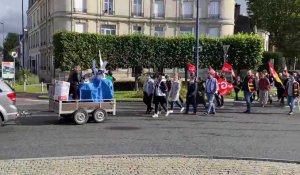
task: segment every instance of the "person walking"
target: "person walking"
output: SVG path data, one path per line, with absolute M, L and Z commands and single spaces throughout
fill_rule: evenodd
M 242 82 L 240 77 L 238 76 L 235 80 L 233 84 L 235 93 L 235 100 L 238 101 L 239 99 L 238 95 L 242 87 Z
M 197 106 L 199 104 L 203 104 L 205 110 L 206 108 L 207 110 L 207 107 L 205 99 L 205 93 L 206 89 L 205 84 L 206 82 L 200 78 L 199 77 L 198 84 L 198 91 L 197 89 L 198 94 L 197 92 L 196 102 Z
M 243 112 L 245 113 L 251 113 L 251 102 L 252 104 L 251 99 L 253 94 L 256 88 L 255 85 L 255 80 L 251 70 L 250 69 L 247 73 L 247 75 L 244 79 L 242 86 L 242 91 L 244 92 L 244 96 L 247 106 L 247 110 Z
M 167 102 L 166 105 L 168 109 L 169 107 L 169 102 L 170 92 L 172 84 L 171 77 L 170 79 L 169 75 L 165 75 L 167 89 L 166 96 Z
M 217 92 L 215 95 L 215 98 L 217 102 L 218 107 L 223 108 L 224 102 L 224 97 Z M 217 81 L 218 82 L 221 77 L 223 79 L 225 77 L 222 77 L 221 76 L 217 71 L 214 76 L 214 77 Z
M 146 114 L 150 114 L 153 109 L 152 105 L 151 107 L 153 97 L 154 89 L 154 81 L 152 76 L 150 75 L 149 75 L 146 80 L 143 87 L 143 101 L 146 105 L 147 106 L 146 113 Z
M 170 112 L 167 109 L 166 105 L 167 101 L 166 96 L 167 91 L 168 91 L 164 74 L 160 74 L 156 82 L 154 90 L 154 95 L 153 102 L 155 105 L 155 112 L 153 116 L 151 117 L 156 118 L 158 117 L 158 111 L 159 103 L 161 107 L 162 107 L 166 114 L 164 115 L 167 116 L 168 116 Z
M 206 81 L 206 92 L 208 103 L 208 105 L 207 112 L 203 114 L 207 115 L 212 114 L 214 114 L 212 115 L 216 114 L 216 111 L 214 101 L 215 94 L 219 93 L 218 92 L 218 82 L 216 78 L 214 78 L 214 73 L 212 72 L 210 72 L 208 76 L 208 79 Z
M 294 112 L 295 104 L 296 100 L 299 100 L 300 89 L 299 88 L 299 84 L 295 79 L 294 75 L 292 74 L 290 74 L 289 80 L 286 87 L 286 91 L 285 94 L 287 95 L 288 99 L 288 104 L 290 108 L 290 113 L 289 111 L 288 115 L 292 115 Z
M 184 113 L 188 114 L 189 112 L 189 108 L 191 104 L 193 107 L 193 114 L 196 115 L 197 111 L 196 96 L 197 92 L 196 85 L 197 81 L 196 83 L 196 78 L 194 74 L 193 73 L 190 77 L 190 80 L 188 84 L 188 88 L 186 98 L 186 112 Z
M 251 102 L 255 101 L 256 96 L 257 96 L 257 99 L 256 100 L 259 101 L 260 97 L 259 93 L 260 95 L 259 85 L 259 81 L 261 77 L 260 78 L 261 73 L 257 72 L 256 72 L 254 77 L 256 78 L 254 78 L 255 82 L 255 89 L 256 93 L 254 92 L 251 98 Z
M 178 74 L 176 73 L 173 78 L 173 83 L 172 81 L 171 88 L 169 93 L 170 101 L 171 99 L 170 107 L 170 111 L 168 112 L 173 113 L 174 103 L 180 108 L 180 112 L 183 112 L 184 110 L 184 106 L 183 108 L 182 104 L 179 99 L 181 87 L 181 84 L 180 83 Z
M 269 80 L 266 76 L 267 73 L 265 72 L 264 71 L 261 75 L 261 77 L 258 84 L 259 88 L 259 93 L 260 91 L 259 96 L 260 102 L 262 106 L 262 107 L 266 107 L 265 106 L 268 102 L 269 96 L 270 84 Z

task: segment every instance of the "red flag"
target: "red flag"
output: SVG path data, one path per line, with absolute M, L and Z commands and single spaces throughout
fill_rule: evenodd
M 210 66 L 209 71 L 209 73 L 214 74 L 215 74 L 216 71 Z
M 196 71 L 196 67 L 192 64 L 187 64 L 187 68 L 190 73 L 195 73 Z
M 275 81 L 277 81 L 279 83 L 283 84 L 280 78 L 275 70 L 273 65 L 271 65 L 273 64 L 269 62 L 269 64 L 270 74 L 274 77 Z
M 225 62 L 222 69 L 222 73 L 226 73 L 230 72 L 234 78 L 235 76 L 235 75 L 232 65 L 226 62 Z
M 230 83 L 229 83 L 226 81 L 220 78 L 218 81 L 219 89 L 219 91 L 218 91 L 220 95 L 225 95 L 231 92 L 234 88 L 234 86 Z

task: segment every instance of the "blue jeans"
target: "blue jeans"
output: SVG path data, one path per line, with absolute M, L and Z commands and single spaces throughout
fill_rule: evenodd
M 251 92 L 244 91 L 244 96 L 247 106 L 247 111 L 249 111 L 250 113 L 251 109 L 251 102 L 252 104 L 251 100 L 252 94 Z
M 183 107 L 180 101 L 178 100 L 176 101 L 171 101 L 171 110 L 173 110 L 174 104 L 174 103 L 181 109 Z
M 288 104 L 290 107 L 290 111 L 293 112 L 295 107 L 295 97 L 291 96 L 288 96 Z
M 211 93 L 207 93 L 207 97 L 208 103 L 207 113 L 213 113 L 211 112 L 215 113 L 216 111 L 215 110 L 215 106 L 214 102 L 215 94 Z

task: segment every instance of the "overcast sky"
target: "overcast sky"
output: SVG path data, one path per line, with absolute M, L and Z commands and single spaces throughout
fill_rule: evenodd
M 5 24 L 5 33 L 6 33 L 10 32 L 21 33 L 22 29 L 22 18 L 21 14 L 22 8 L 22 0 L 0 0 L 1 1 L 0 10 L 0 22 L 4 22 Z M 236 0 L 237 3 L 242 5 L 242 12 L 240 13 L 246 14 L 246 5 L 245 0 Z M 28 0 L 23 0 L 24 2 L 24 13 L 25 15 L 28 7 Z M 0 35 L 1 40 L 0 41 L 2 41 L 2 35 L 3 31 L 2 28 L 2 24 L 0 27 L 0 31 L 1 37 Z M 25 26 L 26 24 L 26 14 L 25 16 Z M 0 45 L 2 45 L 2 42 L 0 42 L 1 43 Z

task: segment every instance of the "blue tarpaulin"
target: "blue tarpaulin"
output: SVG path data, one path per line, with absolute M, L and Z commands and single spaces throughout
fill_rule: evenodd
M 86 101 L 89 100 L 96 102 L 106 99 L 104 100 L 113 99 L 114 93 L 113 87 L 113 83 L 109 80 L 105 79 L 94 79 L 93 82 L 89 83 L 85 83 L 80 85 L 79 89 L 80 93 L 80 100 Z

